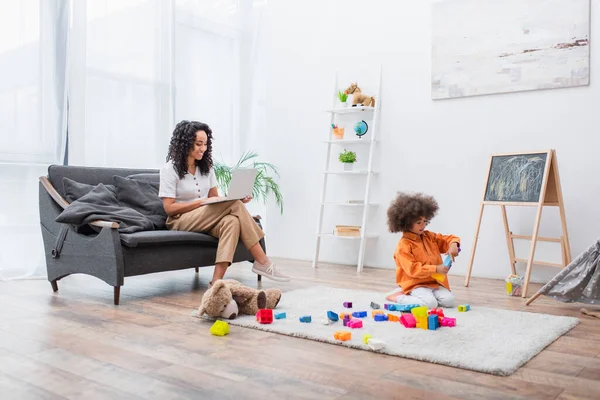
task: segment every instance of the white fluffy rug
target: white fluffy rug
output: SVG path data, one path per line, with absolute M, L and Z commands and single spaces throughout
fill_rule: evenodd
M 485 308 L 471 305 L 471 311 L 458 313 L 457 308 L 443 310 L 446 316 L 457 318 L 456 328 L 443 327 L 435 331 L 405 328 L 398 322 L 375 322 L 371 317 L 370 303 L 374 301 L 383 306 L 386 302 L 384 293 L 366 292 L 326 287 L 315 287 L 284 293 L 276 312 L 287 312 L 287 318 L 263 325 L 257 323 L 254 316 L 241 316 L 228 323 L 235 325 L 371 351 L 363 342 L 363 335 L 370 334 L 373 338 L 385 341 L 385 347 L 377 352 L 498 375 L 510 375 L 547 346 L 579 323 L 577 318 Z M 360 329 L 345 328 L 340 321 L 327 326 L 321 323 L 329 309 L 337 313 L 348 311 L 368 311 L 368 317 L 362 319 L 364 327 Z M 339 330 L 352 331 L 352 340 L 345 342 L 334 340 L 333 333 Z M 300 323 L 299 316 L 312 315 L 312 323 Z M 349 310 L 342 307 L 345 301 L 353 301 L 353 308 Z M 400 315 L 399 311 L 391 314 Z

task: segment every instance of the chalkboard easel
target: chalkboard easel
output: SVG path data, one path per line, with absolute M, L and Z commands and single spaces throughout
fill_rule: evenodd
M 473 245 L 465 282 L 465 287 L 469 284 L 483 213 L 485 206 L 497 205 L 501 207 L 512 274 L 516 274 L 515 263 L 522 262 L 527 264 L 522 297 L 526 297 L 533 264 L 563 268 L 571 262 L 571 258 L 562 193 L 555 150 L 537 152 L 501 154 L 491 156 Z M 537 210 L 532 236 L 518 235 L 513 234 L 509 229 L 506 206 L 536 206 Z M 562 236 L 558 238 L 539 237 L 538 235 L 543 206 L 554 206 L 559 208 L 562 230 Z M 533 260 L 537 241 L 555 242 L 561 245 L 562 260 L 561 264 Z M 531 244 L 528 259 L 515 258 L 514 239 L 530 240 Z

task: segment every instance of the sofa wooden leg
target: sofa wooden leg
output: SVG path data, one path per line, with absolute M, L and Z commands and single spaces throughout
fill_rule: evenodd
M 119 305 L 120 297 L 120 286 L 115 286 L 114 289 L 114 305 Z
M 195 272 L 198 273 L 199 273 L 199 267 L 195 267 Z
M 53 292 L 57 292 L 58 290 L 57 280 L 53 280 L 50 282 L 53 290 Z

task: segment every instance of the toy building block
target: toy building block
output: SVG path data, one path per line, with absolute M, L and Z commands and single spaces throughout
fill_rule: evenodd
M 399 317 L 395 315 L 391 314 L 387 314 L 388 321 L 393 322 L 397 322 L 399 321 Z
M 433 314 L 428 316 L 428 329 L 431 330 L 435 330 L 439 328 L 439 317 L 435 314 Z
M 468 304 L 464 304 L 466 305 L 459 305 L 458 307 L 458 311 L 461 312 L 465 312 L 470 311 L 470 305 Z
M 368 346 L 373 350 L 379 350 L 385 347 L 385 342 L 381 340 L 371 338 L 371 339 L 368 340 Z
M 363 318 L 367 317 L 367 312 L 365 311 L 359 311 L 357 312 L 353 312 L 352 315 L 353 317 L 358 318 Z
M 332 321 L 334 321 L 334 322 L 339 320 L 339 318 L 338 314 L 332 311 L 328 311 L 327 314 L 327 318 Z
M 284 312 L 277 312 L 279 313 L 275 313 L 274 317 L 276 318 L 274 319 L 286 319 L 286 313 Z
M 327 318 L 323 318 L 322 320 L 321 318 L 321 323 L 324 325 L 330 325 L 332 321 L 331 321 Z
M 383 314 L 384 314 L 384 311 L 380 310 L 375 310 L 373 312 L 372 310 L 372 315 L 373 319 L 376 315 Z
M 352 302 L 345 302 L 344 301 L 343 306 L 346 308 L 352 308 Z
M 371 302 L 370 307 L 373 309 L 379 309 L 381 308 L 379 304 L 377 303 Z
M 446 327 L 455 327 L 456 325 L 456 318 L 454 318 L 444 317 L 441 321 L 440 325 Z
M 351 332 L 343 331 L 338 331 L 334 333 L 334 338 L 341 341 L 346 341 L 351 340 Z
M 424 315 L 426 316 L 417 316 L 415 317 L 416 321 L 416 328 L 424 329 L 427 330 L 428 328 L 428 316 Z
M 312 321 L 312 320 L 311 316 L 303 316 L 299 318 L 300 322 L 305 323 L 311 323 Z
M 429 315 L 435 314 L 439 316 L 442 315 L 443 315 L 443 309 L 441 308 L 432 308 L 434 309 L 430 309 L 428 312 Z
M 417 304 L 414 304 L 410 305 L 395 305 L 396 307 L 396 311 L 406 312 L 410 312 L 413 308 L 419 307 L 419 305 Z
M 229 334 L 229 327 L 228 323 L 223 321 L 218 320 L 211 326 L 210 331 L 211 335 L 220 336 L 224 336 L 228 334 Z
M 352 317 L 350 313 L 340 313 L 339 316 L 340 319 L 346 319 L 344 318 L 349 317 L 351 319 Z
M 368 340 L 372 338 L 372 335 L 368 334 L 365 334 L 363 337 L 363 342 L 366 344 L 368 344 Z
M 355 329 L 362 328 L 363 326 L 362 320 L 354 319 L 353 320 L 349 320 L 346 326 L 350 328 Z
M 400 318 L 400 323 L 407 328 L 415 328 L 416 326 L 416 320 L 413 314 L 403 314 Z
M 452 259 L 450 255 L 447 255 L 443 262 L 443 265 L 449 268 L 452 266 Z
M 375 314 L 374 320 L 378 322 L 387 321 L 388 319 L 387 315 L 383 314 L 377 314 L 376 316 Z
M 422 317 L 422 316 L 426 317 L 428 312 L 428 308 L 424 306 L 420 306 L 412 309 L 411 312 L 415 317 Z
M 272 309 L 261 309 L 257 312 L 256 316 L 256 320 L 261 324 L 271 324 L 273 321 L 273 313 Z
M 343 324 L 344 326 L 348 326 L 348 324 L 352 319 L 350 315 L 349 314 L 345 314 L 343 320 Z

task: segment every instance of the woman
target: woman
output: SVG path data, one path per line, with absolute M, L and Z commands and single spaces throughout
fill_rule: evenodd
M 242 200 L 229 201 L 215 204 L 204 204 L 210 197 L 218 197 L 216 177 L 213 169 L 212 150 L 212 131 L 208 125 L 197 121 L 181 121 L 176 127 L 172 135 L 166 164 L 160 169 L 160 184 L 159 195 L 162 199 L 165 211 L 168 216 L 166 223 L 168 229 L 175 230 L 206 233 L 219 239 L 215 268 L 211 284 L 224 276 L 227 268 L 232 263 L 235 250 L 240 239 L 254 257 L 253 272 L 277 281 L 289 281 L 289 277 L 280 272 L 264 252 L 259 242 L 265 235 L 244 206 L 253 198 L 249 197 Z

